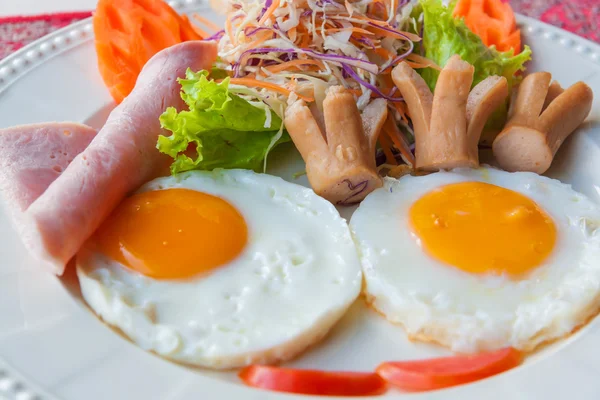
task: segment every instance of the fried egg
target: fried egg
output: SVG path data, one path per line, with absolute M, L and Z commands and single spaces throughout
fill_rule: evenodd
M 458 352 L 474 352 L 510 346 L 525 351 L 532 350 L 541 344 L 567 335 L 597 313 L 600 299 L 600 211 L 597 205 L 565 184 L 531 173 L 509 173 L 490 168 L 457 170 L 418 177 L 406 176 L 399 180 L 387 179 L 383 188 L 369 195 L 352 217 L 351 229 L 359 250 L 365 281 L 365 291 L 368 302 L 391 322 L 402 325 L 411 339 L 437 342 Z
M 242 170 L 218 170 L 213 172 L 191 172 L 173 177 L 160 178 L 146 185 L 117 208 L 77 257 L 77 269 L 83 296 L 93 311 L 144 349 L 183 363 L 219 369 L 239 367 L 253 363 L 271 363 L 292 358 L 323 337 L 345 312 L 360 293 L 362 278 L 360 264 L 348 226 L 333 206 L 310 190 L 275 177 Z

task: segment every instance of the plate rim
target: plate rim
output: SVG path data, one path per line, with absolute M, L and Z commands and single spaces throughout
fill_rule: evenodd
M 24 78 L 31 71 L 37 67 L 71 49 L 86 44 L 93 39 L 92 17 L 90 17 L 64 27 L 38 39 L 8 56 L 0 61 L 0 101 L 2 93 L 19 80 Z M 520 28 L 530 36 L 560 44 L 565 50 L 575 52 L 585 57 L 590 61 L 600 67 L 600 44 L 596 43 L 560 28 L 517 13 L 517 22 Z M 25 374 L 9 364 L 0 356 L 0 400 L 57 400 L 56 396 L 44 390 L 36 383 L 27 378 Z M 190 12 L 205 9 L 210 6 L 208 0 L 175 0 L 167 3 L 180 12 Z M 407 397 L 420 399 L 431 398 L 439 399 L 445 391 L 411 395 Z M 271 399 L 280 398 L 281 394 L 264 392 L 257 392 L 256 398 Z M 286 398 L 311 399 L 318 399 L 321 397 L 297 396 L 291 396 L 287 395 Z

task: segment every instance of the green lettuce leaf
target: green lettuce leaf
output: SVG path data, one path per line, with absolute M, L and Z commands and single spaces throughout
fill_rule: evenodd
M 531 59 L 531 50 L 527 45 L 519 55 L 514 55 L 512 50 L 508 52 L 499 52 L 493 47 L 487 47 L 478 36 L 467 27 L 463 19 L 452 17 L 455 2 L 451 2 L 448 7 L 444 6 L 441 0 L 420 0 L 424 18 L 424 30 L 423 44 L 425 48 L 425 56 L 443 67 L 452 55 L 459 54 L 466 61 L 472 64 L 475 69 L 473 86 L 492 75 L 506 76 L 511 86 L 518 80 L 514 73 L 525 69 L 524 64 Z M 433 91 L 440 72 L 430 68 L 422 69 L 421 75 Z
M 225 78 L 222 82 L 218 83 L 210 79 L 208 71 L 193 72 L 189 68 L 186 72 L 186 78 L 178 80 L 182 88 L 181 96 L 187 105 L 188 110 L 178 112 L 175 108 L 169 107 L 160 117 L 161 126 L 172 133 L 169 137 L 160 135 L 157 145 L 159 151 L 175 159 L 170 169 L 173 174 L 195 169 L 210 170 L 216 168 L 240 168 L 257 170 L 262 166 L 267 154 L 274 146 L 290 140 L 287 134 L 280 135 L 282 120 L 272 111 L 271 120 L 267 125 L 267 114 L 264 108 L 258 107 L 236 95 L 229 92 L 229 78 Z

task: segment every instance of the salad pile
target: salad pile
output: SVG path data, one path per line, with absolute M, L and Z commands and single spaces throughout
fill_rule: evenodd
M 173 173 L 194 169 L 233 168 L 261 169 L 266 167 L 267 154 L 277 145 L 290 140 L 282 123 L 288 103 L 301 98 L 318 113 L 321 109 L 327 88 L 338 85 L 350 89 L 355 96 L 359 110 L 363 110 L 375 97 L 387 100 L 391 118 L 379 138 L 379 164 L 393 165 L 414 162 L 411 120 L 404 102 L 391 79 L 392 68 L 403 61 L 418 71 L 433 91 L 439 72 L 451 56 L 457 54 L 475 67 L 473 86 L 492 75 L 506 76 L 512 87 L 532 54 L 529 48 L 520 49 L 520 34 L 516 27 L 512 11 L 499 0 L 483 2 L 460 0 L 447 5 L 441 0 L 230 0 L 220 3 L 221 11 L 226 12 L 225 26 L 221 29 L 200 16 L 195 16 L 196 25 L 183 18 L 181 32 L 192 30 L 204 40 L 218 40 L 219 58 L 211 71 L 188 71 L 186 78 L 181 80 L 182 96 L 188 107 L 186 111 L 167 109 L 161 118 L 162 126 L 172 134 L 160 137 L 157 148 L 174 159 L 171 169 Z M 487 130 L 498 132 L 504 124 L 507 110 L 506 104 L 498 110 L 488 123 Z M 193 40 L 194 36 L 188 33 L 180 41 Z

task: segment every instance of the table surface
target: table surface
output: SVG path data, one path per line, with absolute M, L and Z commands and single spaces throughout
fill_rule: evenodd
M 0 17 L 20 15 L 30 15 L 61 12 L 82 11 L 88 11 L 94 9 L 97 2 L 97 0 L 0 0 Z

